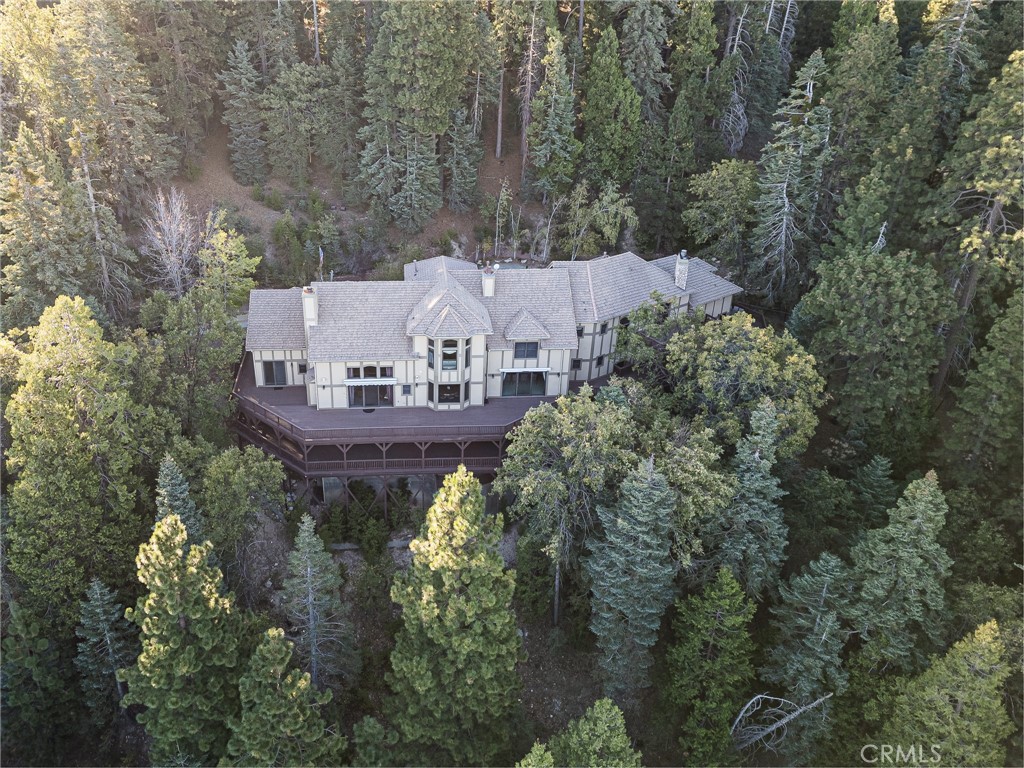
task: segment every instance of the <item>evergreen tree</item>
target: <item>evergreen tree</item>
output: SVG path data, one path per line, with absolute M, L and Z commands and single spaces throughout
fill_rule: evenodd
M 699 524 L 700 537 L 709 558 L 701 565 L 704 572 L 713 575 L 722 567 L 730 568 L 751 598 L 758 600 L 765 590 L 775 591 L 783 561 L 788 532 L 778 500 L 785 492 L 779 488 L 779 481 L 771 474 L 775 464 L 778 438 L 778 420 L 774 406 L 770 400 L 765 400 L 751 415 L 750 434 L 739 442 L 734 463 L 736 486 L 733 498 L 720 517 L 702 520 Z
M 575 117 L 573 93 L 566 67 L 561 35 L 554 29 L 548 31 L 547 53 L 543 59 L 544 77 L 531 106 L 532 120 L 527 132 L 530 151 L 531 187 L 541 193 L 543 202 L 547 202 L 549 196 L 556 199 L 565 193 L 571 183 L 581 146 L 574 135 Z
M 765 148 L 762 160 L 763 170 L 759 181 L 760 195 L 756 204 L 758 223 L 752 235 L 752 247 L 755 257 L 748 273 L 750 279 L 771 303 L 793 304 L 809 280 L 810 267 L 816 259 L 815 247 L 820 229 L 820 206 L 825 194 L 823 189 L 824 171 L 831 158 L 831 114 L 828 108 L 816 102 L 815 89 L 820 85 L 825 66 L 821 51 L 815 51 L 797 75 L 789 96 L 778 108 L 773 141 Z
M 900 495 L 899 488 L 892 478 L 892 466 L 888 458 L 875 454 L 867 464 L 857 468 L 849 484 L 855 493 L 862 526 L 866 528 L 874 528 L 884 526 L 887 511 L 895 505 Z
M 597 253 L 604 248 L 614 247 L 624 227 L 628 230 L 634 228 L 639 223 L 628 196 L 619 193 L 614 182 L 608 180 L 592 200 L 590 190 L 584 182 L 578 183 L 567 197 L 554 203 L 553 209 L 564 206 L 558 228 L 559 248 L 571 260 Z
M 453 116 L 451 125 L 445 137 L 445 148 L 444 167 L 446 175 L 445 194 L 445 201 L 450 210 L 460 212 L 468 209 L 476 198 L 477 168 L 483 152 L 477 137 L 473 132 L 473 126 L 467 120 L 467 111 L 461 107 Z
M 604 532 L 603 538 L 589 543 L 591 554 L 583 561 L 591 581 L 592 605 L 591 629 L 597 638 L 606 694 L 627 699 L 650 684 L 648 670 L 652 663 L 651 649 L 656 642 L 662 616 L 673 597 L 672 583 L 676 568 L 672 560 L 669 533 L 676 500 L 665 478 L 654 469 L 653 459 L 648 459 L 627 475 L 620 488 L 620 500 L 614 508 L 598 506 L 597 513 Z
M 218 76 L 222 86 L 221 98 L 224 105 L 223 119 L 229 128 L 232 169 L 237 180 L 243 184 L 256 184 L 265 178 L 265 149 L 266 143 L 262 137 L 262 122 L 260 96 L 260 77 L 252 62 L 248 45 L 242 40 L 237 40 L 227 59 L 228 68 Z
M 728 761 L 733 751 L 730 726 L 746 699 L 746 689 L 755 676 L 751 660 L 754 649 L 747 627 L 754 614 L 754 607 L 744 595 L 740 585 L 727 569 L 723 568 L 702 593 L 677 602 L 673 629 L 678 642 L 669 649 L 667 658 L 670 678 L 668 698 L 681 714 L 683 722 L 680 740 L 687 765 L 721 764 Z
M 639 94 L 623 73 L 619 55 L 619 45 L 617 35 L 612 27 L 608 27 L 602 34 L 595 50 L 583 85 L 584 97 L 581 117 L 583 129 L 582 154 L 585 175 L 595 186 L 611 181 L 620 187 L 629 182 L 637 161 L 639 127 L 641 123 L 641 102 Z
M 636 461 L 629 448 L 633 433 L 628 409 L 614 403 L 595 401 L 591 388 L 585 385 L 578 393 L 560 398 L 553 404 L 543 404 L 529 411 L 512 433 L 511 440 L 494 484 L 494 493 L 516 492 L 512 514 L 525 519 L 529 530 L 545 543 L 545 551 L 555 565 L 555 620 L 557 624 L 562 571 L 577 560 L 584 538 L 594 529 L 597 501 L 619 483 Z
M 849 633 L 843 627 L 841 617 L 845 615 L 850 597 L 849 568 L 834 555 L 826 553 L 780 587 L 781 603 L 772 608 L 773 627 L 780 641 L 768 651 L 766 665 L 761 672 L 762 679 L 781 686 L 787 699 L 799 705 L 806 705 L 828 694 L 841 695 L 846 689 L 849 675 L 843 667 L 842 653 Z M 816 742 L 828 729 L 828 702 L 824 702 L 814 712 L 793 722 L 783 746 L 787 756 L 812 764 Z
M 340 675 L 351 676 L 354 672 L 355 655 L 352 640 L 352 630 L 340 597 L 342 581 L 338 568 L 330 554 L 324 548 L 323 540 L 316 534 L 312 518 L 308 514 L 303 516 L 289 560 L 289 575 L 284 584 L 283 606 L 296 639 L 296 643 L 303 667 L 308 671 L 314 688 L 321 689 Z
M 835 390 L 837 413 L 844 424 L 865 429 L 873 445 L 889 453 L 914 450 L 925 426 L 922 415 L 927 409 L 929 376 L 939 361 L 940 342 L 934 330 L 950 316 L 950 304 L 940 278 L 931 266 L 921 264 L 917 255 L 906 251 L 894 254 L 883 248 L 861 246 L 833 259 L 819 268 L 820 282 L 800 303 L 800 314 L 816 328 L 811 348 L 820 362 L 845 371 L 841 383 Z
M 189 492 L 189 484 L 172 456 L 168 452 L 161 461 L 156 488 L 156 505 L 157 509 L 156 520 L 159 521 L 172 514 L 177 515 L 185 527 L 190 542 L 199 542 L 204 541 L 202 516 Z
M 300 61 L 282 71 L 273 83 L 263 94 L 263 120 L 266 127 L 266 149 L 271 171 L 277 177 L 297 186 L 306 184 L 314 148 L 320 137 L 329 127 L 325 124 L 325 90 L 320 68 L 315 68 Z
M 76 630 L 79 641 L 75 664 L 80 676 L 81 687 L 95 724 L 101 728 L 108 726 L 114 719 L 125 691 L 124 684 L 117 679 L 117 671 L 133 663 L 138 652 L 136 639 L 124 618 L 124 608 L 116 599 L 115 593 L 97 579 L 92 579 L 85 599 L 81 603 L 81 618 Z
M 83 300 L 61 297 L 41 316 L 39 325 L 29 331 L 33 351 L 22 356 L 18 390 L 12 395 L 6 411 L 12 445 L 7 454 L 8 468 L 18 474 L 9 491 L 10 521 L 6 527 L 8 567 L 25 589 L 24 606 L 41 616 L 49 614 L 49 625 L 69 631 L 78 620 L 78 602 L 93 576 L 112 584 L 127 583 L 133 546 L 141 532 L 135 504 L 142 487 L 137 446 L 145 441 L 145 411 L 132 401 L 120 376 L 120 349 L 102 339 L 102 331 Z
M 571 722 L 566 729 L 551 738 L 548 747 L 554 765 L 577 766 L 592 766 L 596 768 L 640 768 L 641 754 L 633 748 L 627 732 L 622 712 L 610 699 L 604 698 L 595 702 L 583 716 Z M 538 755 L 536 746 L 530 754 L 539 758 L 539 766 L 547 761 Z
M 945 434 L 945 448 L 951 473 L 971 485 L 997 489 L 1002 492 L 1013 489 L 1019 490 L 1022 484 L 1021 469 L 1023 462 L 1019 427 L 1024 417 L 1021 400 L 1015 395 L 1024 388 L 1024 361 L 1020 343 L 1020 331 L 1024 324 L 1024 295 L 1019 289 L 988 333 L 985 346 L 978 354 L 976 367 L 968 372 L 965 383 L 958 393 L 957 403 L 951 417 L 951 429 Z
M 640 96 L 642 118 L 648 123 L 657 123 L 663 120 L 665 111 L 662 99 L 670 84 L 670 78 L 664 67 L 663 50 L 667 47 L 668 27 L 666 15 L 671 13 L 671 5 L 663 0 L 620 0 L 612 5 L 615 13 L 625 13 L 622 23 L 622 48 L 621 53 L 624 73 Z
M 515 581 L 514 573 L 506 572 L 498 548 L 500 520 L 485 516 L 480 484 L 463 466 L 448 476 L 426 518 L 419 538 L 409 544 L 414 557 L 410 571 L 396 576 L 391 598 L 402 607 L 402 623 L 391 658 L 392 671 L 386 676 L 393 693 L 386 708 L 405 748 L 423 761 L 424 750 L 448 764 L 485 764 L 495 759 L 508 743 L 508 721 L 515 704 L 519 683 L 515 668 L 522 651 L 511 603 Z
M 687 325 L 668 342 L 667 362 L 675 395 L 685 414 L 699 417 L 704 425 L 712 428 L 725 443 L 735 445 L 749 428 L 752 413 L 767 396 L 773 402 L 779 422 L 778 445 L 780 459 L 792 457 L 804 451 L 817 424 L 816 410 L 822 403 L 824 382 L 815 369 L 815 361 L 788 332 L 778 335 L 770 329 L 755 327 L 751 315 L 736 313 L 713 323 Z
M 202 244 L 198 251 L 199 279 L 195 285 L 210 295 L 202 297 L 202 301 L 219 303 L 226 312 L 236 312 L 248 301 L 250 292 L 256 285 L 253 277 L 255 270 L 261 259 L 257 256 L 250 256 L 245 243 L 245 239 L 226 223 L 226 210 L 220 209 L 208 214 L 204 226 Z
M 340 765 L 347 740 L 326 727 L 321 710 L 331 699 L 331 691 L 317 692 L 308 674 L 288 670 L 293 648 L 281 629 L 270 629 L 264 635 L 239 682 L 241 717 L 230 724 L 232 734 L 227 746 L 227 757 L 220 764 L 237 765 L 288 766 L 305 765 Z
M 121 706 L 140 704 L 147 708 L 136 717 L 152 739 L 150 758 L 156 764 L 167 764 L 184 756 L 198 762 L 223 756 L 229 735 L 226 723 L 238 713 L 239 645 L 241 628 L 232 593 L 221 594 L 222 578 L 219 570 L 209 565 L 210 543 L 194 544 L 186 553 L 187 533 L 184 525 L 175 514 L 158 521 L 149 542 L 140 546 L 137 562 L 139 581 L 150 590 L 125 616 L 141 628 L 142 651 L 135 666 L 120 670 L 120 679 L 129 685 Z
M 868 531 L 861 542 L 852 549 L 854 594 L 849 610 L 850 621 L 866 646 L 867 660 L 876 665 L 893 666 L 904 671 L 919 666 L 922 658 L 919 648 L 923 642 L 939 645 L 944 607 L 943 581 L 949 576 L 951 560 L 936 539 L 945 521 L 948 508 L 934 472 L 929 472 L 925 477 L 910 484 L 894 508 L 889 511 L 889 523 L 885 528 Z
M 51 765 L 62 764 L 68 739 L 75 730 L 72 690 L 67 681 L 68 676 L 62 668 L 58 647 L 45 632 L 45 624 L 19 605 L 5 600 L 9 615 L 2 644 L 2 663 L 0 667 L 0 682 L 2 686 L 2 714 L 4 726 L 3 753 L 5 764 Z
M 892 744 L 912 743 L 930 745 L 947 765 L 1003 765 L 1006 758 L 1005 738 L 1015 731 L 1003 704 L 1003 688 L 1011 673 L 1011 667 L 1004 661 L 999 628 L 994 620 L 977 628 L 975 632 L 958 642 L 941 658 L 936 658 L 928 670 L 901 686 L 889 702 L 892 713 L 883 726 L 879 741 Z M 934 752 L 925 752 L 925 762 L 934 757 Z
M 325 130 L 317 136 L 314 150 L 319 159 L 330 167 L 334 175 L 334 184 L 348 194 L 355 193 L 355 180 L 359 170 L 359 150 L 358 133 L 361 115 L 364 108 L 362 100 L 362 62 L 356 43 L 343 33 L 334 42 L 328 69 L 326 73 L 323 96 L 326 113 L 324 117 Z
M 279 72 L 297 62 L 298 56 L 296 45 L 296 23 L 293 3 L 253 2 L 241 4 L 235 8 L 234 31 L 236 38 L 247 42 L 257 60 L 263 85 L 267 85 L 275 79 Z
M 689 194 L 695 198 L 682 214 L 682 220 L 696 243 L 706 245 L 698 252 L 701 258 L 719 266 L 727 274 L 742 274 L 746 272 L 748 254 L 747 239 L 755 223 L 757 211 L 755 206 L 758 190 L 757 170 L 752 162 L 736 159 L 727 159 L 717 163 L 707 172 L 693 176 L 688 183 Z

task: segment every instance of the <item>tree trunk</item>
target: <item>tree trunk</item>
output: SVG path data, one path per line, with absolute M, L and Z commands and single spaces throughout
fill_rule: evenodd
M 584 4 L 585 0 L 579 0 L 578 36 L 579 49 L 582 51 L 584 26 Z
M 495 150 L 495 159 L 501 159 L 502 153 L 503 118 L 504 96 L 504 84 L 505 70 L 503 66 L 499 73 L 499 91 L 497 109 L 497 126 Z
M 560 561 L 556 561 L 555 566 L 554 596 L 553 603 L 553 626 L 558 626 L 560 618 L 560 600 L 561 578 L 561 565 Z
M 95 241 L 100 262 L 101 276 L 101 289 L 104 299 L 108 299 L 111 291 L 110 278 L 102 241 L 103 240 L 100 230 L 97 213 L 97 207 L 88 163 L 85 154 L 84 139 L 82 143 L 81 163 L 89 201 Z
M 318 0 L 313 0 L 313 20 L 314 42 L 314 52 L 313 63 L 318 66 L 322 63 L 320 47 L 318 8 Z

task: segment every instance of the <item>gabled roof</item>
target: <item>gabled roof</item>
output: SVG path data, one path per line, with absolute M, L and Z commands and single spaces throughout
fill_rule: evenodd
M 489 334 L 493 332 L 490 316 L 482 304 L 446 271 L 442 271 L 428 291 L 410 314 L 407 321 L 406 331 L 410 336 L 423 335 L 434 337 L 442 335 L 452 338 L 466 338 L 478 334 Z
M 404 265 L 404 281 L 433 281 L 441 272 L 476 270 L 477 266 L 471 262 L 447 256 L 440 256 L 418 261 L 414 261 Z
M 318 299 L 318 324 L 310 328 L 308 356 L 309 362 L 409 359 L 413 357 L 413 339 L 406 334 L 406 319 L 430 288 L 429 284 L 382 281 L 330 282 L 312 284 Z
M 672 277 L 632 252 L 600 257 L 589 261 L 561 262 L 552 262 L 551 269 L 567 271 L 570 277 L 575 313 L 577 322 L 601 322 L 625 315 L 650 299 L 651 294 L 656 291 L 664 297 L 687 297 L 688 291 L 677 288 Z
M 246 334 L 246 350 L 296 350 L 305 348 L 306 342 L 301 299 L 302 288 L 289 289 L 260 289 L 250 291 L 249 313 Z
M 717 275 L 713 266 L 699 258 L 689 258 L 686 285 L 687 290 L 690 294 L 689 307 L 693 309 L 716 301 L 725 297 L 735 295 L 743 292 L 742 288 Z M 676 256 L 670 255 L 649 263 L 656 266 L 674 279 Z
M 522 308 L 509 322 L 504 331 L 504 338 L 508 340 L 540 340 L 549 339 L 550 335 L 546 329 L 527 309 Z

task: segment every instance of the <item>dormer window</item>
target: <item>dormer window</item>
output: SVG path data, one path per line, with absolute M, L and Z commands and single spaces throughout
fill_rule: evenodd
M 514 359 L 536 359 L 538 356 L 539 342 L 516 342 L 514 345 Z
M 458 366 L 458 340 L 444 340 L 442 343 L 442 370 L 449 371 L 457 370 Z

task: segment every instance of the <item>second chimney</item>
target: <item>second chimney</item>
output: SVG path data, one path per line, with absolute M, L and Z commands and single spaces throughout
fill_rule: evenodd
M 302 291 L 302 303 L 304 324 L 308 327 L 317 324 L 318 316 L 317 296 L 311 286 L 305 286 Z
M 485 297 L 493 297 L 495 293 L 496 271 L 498 267 L 497 265 L 493 267 L 487 266 L 482 272 L 482 295 Z
M 687 256 L 687 251 L 684 249 L 678 253 L 675 268 L 675 277 L 674 281 L 676 286 L 681 289 L 685 290 L 688 276 L 689 260 Z

